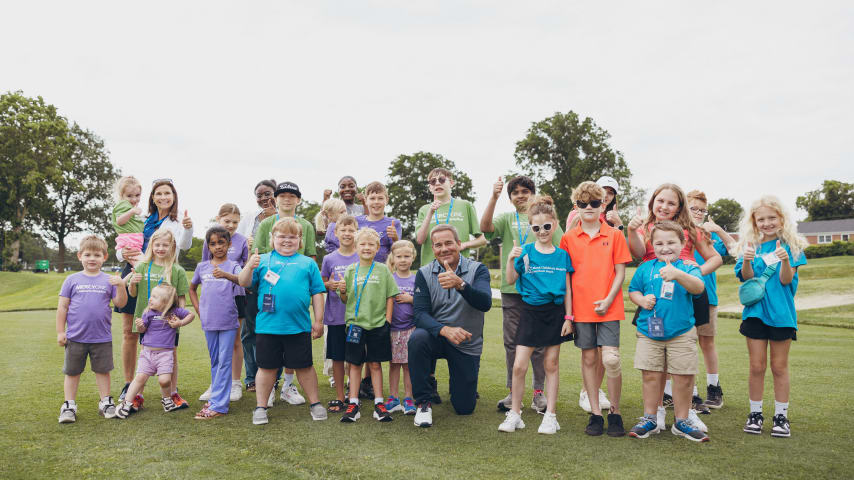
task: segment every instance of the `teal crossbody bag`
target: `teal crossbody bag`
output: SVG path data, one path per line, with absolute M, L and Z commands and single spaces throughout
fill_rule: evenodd
M 765 294 L 765 284 L 770 277 L 776 273 L 777 265 L 779 264 L 775 264 L 766 268 L 761 277 L 757 278 L 755 277 L 748 280 L 741 285 L 739 289 L 739 299 L 741 304 L 745 306 L 750 306 L 756 304 L 764 298 Z

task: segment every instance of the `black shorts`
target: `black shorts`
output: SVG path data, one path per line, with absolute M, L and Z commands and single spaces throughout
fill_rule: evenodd
M 326 344 L 326 358 L 335 361 L 345 361 L 346 325 L 327 325 Z
M 710 319 L 710 315 L 708 294 L 705 289 L 700 296 L 692 298 L 693 308 L 694 312 L 695 326 L 701 326 L 709 323 Z
M 300 369 L 312 366 L 312 345 L 310 331 L 290 335 L 256 334 L 256 362 L 259 368 L 274 370 L 282 367 L 294 369 Z
M 541 305 L 532 305 L 523 303 L 516 339 L 516 345 L 531 347 L 544 347 L 558 345 L 573 338 L 572 334 L 561 336 L 561 330 L 564 323 L 565 306 L 552 303 Z
M 742 335 L 748 338 L 762 340 L 781 341 L 790 340 L 797 340 L 797 329 L 789 327 L 776 327 L 768 326 L 758 318 L 754 317 L 750 317 L 742 321 L 739 330 Z
M 247 300 L 246 296 L 241 295 L 239 296 L 235 296 L 235 302 L 237 309 L 237 315 L 239 319 L 246 319 L 246 310 Z
M 345 341 L 345 361 L 354 365 L 361 365 L 366 362 L 386 362 L 390 361 L 392 357 L 390 333 L 390 328 L 389 324 L 384 322 L 383 326 L 370 330 L 364 330 L 359 343 L 357 344 Z
M 114 312 L 119 313 L 126 313 L 131 315 L 135 315 L 136 304 L 137 298 L 130 295 L 127 285 L 125 285 L 127 296 L 127 301 L 124 307 L 120 308 L 118 307 L 114 307 Z M 131 271 L 133 266 L 126 262 L 121 273 L 122 278 L 126 277 Z

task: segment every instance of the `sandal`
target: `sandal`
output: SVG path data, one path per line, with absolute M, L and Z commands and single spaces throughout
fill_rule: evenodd
M 345 406 L 343 402 L 336 399 L 328 402 L 328 412 L 333 413 L 340 413 L 344 411 Z
M 246 387 L 247 391 L 250 392 L 255 392 L 256 390 L 255 382 L 249 382 Z
M 194 419 L 206 420 L 214 418 L 225 415 L 225 414 L 215 411 L 205 407 L 195 415 Z

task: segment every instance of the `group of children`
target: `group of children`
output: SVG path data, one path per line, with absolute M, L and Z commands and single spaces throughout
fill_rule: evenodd
M 374 401 L 372 417 L 381 422 L 391 422 L 393 412 L 415 415 L 406 344 L 415 327 L 413 312 L 415 244 L 402 238 L 401 221 L 384 214 L 390 198 L 382 182 L 370 182 L 360 193 L 352 176 L 339 181 L 340 199 L 327 198 L 313 225 L 295 213 L 303 197 L 296 183 L 281 182 L 272 193 L 276 214 L 256 222 L 254 239 L 237 233 L 241 213 L 234 204 L 222 205 L 215 225 L 206 232 L 203 256 L 190 281 L 176 261 L 176 236 L 168 229 L 146 230 L 140 216 L 138 183 L 120 180 L 119 201 L 113 213 L 118 249 L 147 247 L 125 278 L 100 273 L 107 256 L 107 243 L 93 235 L 82 240 L 77 254 L 85 270 L 68 277 L 62 287 L 57 315 L 58 344 L 65 346 L 65 397 L 59 423 L 76 420 L 76 389 L 88 355 L 97 379 L 102 416 L 123 418 L 142 407 L 141 392 L 149 376 L 158 375 L 165 412 L 187 406 L 177 394 L 177 352 L 179 329 L 199 317 L 210 355 L 211 381 L 196 419 L 211 419 L 228 413 L 229 402 L 239 399 L 242 350 L 239 331 L 249 309 L 253 320 L 256 406 L 252 423 L 265 425 L 282 369 L 288 382 L 296 375 L 314 420 L 325 420 L 329 413 L 341 413 L 340 421 L 351 424 L 361 418 L 360 387 L 368 377 Z M 454 184 L 452 172 L 438 167 L 427 178 L 434 201 L 420 209 L 414 238 L 421 246 L 421 265 L 433 260 L 428 233 L 438 224 L 452 224 L 460 235 L 462 254 L 495 238 L 501 240 L 504 335 L 510 393 L 497 405 L 507 413 L 498 430 L 509 433 L 523 427 L 522 400 L 529 361 L 534 365 L 533 409 L 544 415 L 538 432 L 551 435 L 560 429 L 556 416 L 560 344 L 572 340 L 582 353 L 582 407 L 591 412 L 586 434 L 603 435 L 606 409 L 608 436 L 626 435 L 620 410 L 621 387 L 620 322 L 625 320 L 622 286 L 632 257 L 641 261 L 629 284 L 629 299 L 637 306 L 635 367 L 643 372 L 643 417 L 627 434 L 641 439 L 664 429 L 666 405 L 675 407 L 672 434 L 702 443 L 710 438 L 696 411 L 723 406 L 714 342 L 717 304 L 715 273 L 726 251 L 737 258 L 736 275 L 743 283 L 759 277 L 765 279 L 761 297 L 745 307 L 740 331 L 747 339 L 750 362 L 750 411 L 744 432 L 761 434 L 763 381 L 769 345 L 775 385 L 774 436 L 788 436 L 788 350 L 797 328 L 793 299 L 806 243 L 778 199 L 767 195 L 754 203 L 743 218 L 737 242 L 709 219 L 705 194 L 665 183 L 653 192 L 645 216 L 640 208 L 625 228 L 616 209 L 619 186 L 611 177 L 581 183 L 572 192 L 573 207 L 563 232 L 551 197 L 536 195 L 536 185 L 527 177 L 514 177 L 505 188 L 516 211 L 494 216 L 495 202 L 504 189 L 503 179 L 496 183 L 484 218 L 479 223 L 473 205 L 450 194 Z M 136 375 L 117 405 L 109 394 L 109 372 L 113 368 L 109 303 L 122 308 L 129 296 L 137 298 L 133 326 L 142 344 Z M 312 340 L 323 337 L 337 398 L 321 406 L 311 350 Z M 698 343 L 703 351 L 707 374 L 707 401 L 699 400 L 694 380 L 698 370 Z M 318 234 L 328 252 L 319 267 L 314 259 Z M 389 398 L 384 398 L 383 362 L 389 362 Z M 188 293 L 196 314 L 184 309 Z M 606 375 L 608 394 L 599 389 Z M 404 395 L 398 395 L 402 371 Z

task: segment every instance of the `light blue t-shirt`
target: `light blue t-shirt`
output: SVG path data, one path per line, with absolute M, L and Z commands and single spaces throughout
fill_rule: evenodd
M 797 271 L 788 285 L 783 285 L 780 281 L 780 266 L 778 263 L 777 270 L 765 283 L 765 295 L 761 301 L 749 306 L 743 307 L 742 320 L 752 317 L 759 318 L 764 324 L 774 327 L 788 327 L 797 329 L 797 317 L 794 302 L 798 284 L 798 276 Z M 777 239 L 761 243 L 756 250 L 756 256 L 752 262 L 755 279 L 762 276 L 767 266 L 762 256 L 775 251 Z M 781 244 L 789 256 L 790 265 L 792 268 L 807 264 L 803 251 L 797 259 L 793 259 L 791 250 L 787 244 Z M 735 272 L 738 279 L 744 282 L 742 274 L 743 262 L 743 256 L 736 261 Z
M 258 313 L 256 317 L 256 333 L 282 335 L 289 335 L 311 331 L 311 320 L 308 309 L 313 295 L 325 292 L 325 287 L 315 260 L 298 253 L 286 258 L 274 250 L 261 256 L 260 265 L 253 272 L 251 289 L 258 293 Z M 275 303 L 275 312 L 263 312 L 264 295 L 272 293 Z M 264 278 L 269 269 L 280 276 L 274 286 Z
M 521 294 L 523 301 L 531 305 L 541 305 L 552 303 L 559 305 L 563 304 L 566 291 L 566 274 L 574 271 L 569 255 L 564 249 L 556 248 L 551 254 L 545 254 L 536 250 L 534 243 L 527 243 L 522 248 L 522 255 L 516 258 L 514 265 L 516 272 L 520 275 L 516 282 L 516 289 Z
M 662 280 L 658 272 L 667 264 L 656 259 L 642 263 L 636 271 L 630 283 L 629 292 L 637 291 L 645 295 L 652 294 L 656 296 L 656 303 L 653 310 L 647 310 L 641 307 L 637 322 L 637 329 L 643 335 L 651 338 L 648 329 L 648 320 L 654 315 L 663 319 L 663 336 L 653 339 L 658 340 L 667 340 L 686 333 L 693 327 L 695 322 L 693 304 L 693 295 L 678 283 L 674 281 L 674 287 L 673 296 L 671 300 L 661 298 Z M 698 266 L 685 264 L 681 259 L 671 263 L 674 267 L 698 278 L 703 279 Z
M 710 306 L 717 306 L 719 302 L 716 290 L 716 272 L 713 271 L 707 275 L 704 275 L 703 278 Z M 712 248 L 722 256 L 727 255 L 727 250 L 723 240 L 715 233 L 711 233 Z M 698 265 L 702 266 L 706 261 L 699 252 L 695 249 L 693 254 Z

